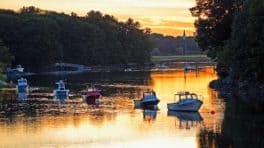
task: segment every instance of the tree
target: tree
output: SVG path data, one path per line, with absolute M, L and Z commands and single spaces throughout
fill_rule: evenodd
M 30 7 L 24 7 L 18 12 L 7 10 L 0 10 L 0 33 L 5 44 L 10 48 L 10 52 L 14 55 L 15 59 L 12 64 L 20 64 L 30 71 L 39 71 L 57 62 L 64 62 L 82 64 L 102 65 L 125 64 L 133 62 L 138 63 L 150 62 L 150 55 L 151 43 L 149 40 L 149 36 L 150 30 L 139 29 L 140 24 L 130 18 L 127 22 L 121 22 L 111 15 L 104 15 L 98 11 L 89 11 L 85 17 L 79 16 L 73 12 L 69 15 L 52 11 L 42 10 L 32 6 Z
M 221 52 L 219 62 L 226 64 L 232 68 L 232 74 L 235 78 L 243 80 L 249 80 L 252 82 L 258 82 L 262 83 L 264 82 L 263 78 L 264 74 L 264 59 L 263 61 L 264 53 L 264 28 L 263 23 L 264 25 L 264 2 L 261 0 L 246 0 L 242 6 L 239 12 L 236 13 L 232 27 L 232 31 L 233 30 L 231 39 L 228 41 L 223 52 Z
M 234 0 L 196 0 L 196 6 L 190 9 L 191 12 L 193 16 L 197 18 L 196 22 L 195 20 L 195 25 L 197 34 L 196 39 L 200 47 L 204 50 L 208 50 L 208 54 L 211 58 L 215 59 L 218 53 L 218 52 L 222 50 L 226 40 L 230 38 L 232 30 L 231 27 L 233 19 L 233 14 L 240 6 L 241 5 Z
M 0 72 L 6 68 L 6 66 L 10 65 L 11 61 L 15 58 L 10 54 L 9 50 L 4 44 L 2 40 L 0 40 Z M 5 76 L 0 73 L 0 88 L 4 86 L 5 84 L 5 82 L 4 82 L 6 78 Z

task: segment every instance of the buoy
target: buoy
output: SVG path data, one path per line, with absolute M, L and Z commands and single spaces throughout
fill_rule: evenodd
M 215 111 L 213 110 L 212 109 L 211 114 L 215 114 Z

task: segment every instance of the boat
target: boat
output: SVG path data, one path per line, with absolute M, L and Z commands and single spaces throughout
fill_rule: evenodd
M 56 84 L 58 85 L 58 88 L 54 90 L 54 92 L 53 93 L 55 98 L 65 98 L 63 99 L 68 98 L 69 94 L 69 89 L 67 89 L 65 88 L 65 84 L 63 80 L 59 80 Z
M 191 66 L 186 64 L 184 67 L 184 71 L 187 72 L 193 70 L 194 70 L 196 69 Z
M 24 72 L 24 68 L 20 65 L 16 65 L 18 66 L 14 69 L 17 70 L 19 72 L 23 73 Z
M 186 91 L 184 92 L 179 92 L 173 96 L 175 101 L 178 96 L 178 101 L 173 103 L 168 103 L 167 106 L 168 110 L 171 111 L 180 111 L 195 112 L 199 111 L 200 107 L 202 106 L 203 102 L 200 97 L 199 99 L 198 96 L 198 95 L 194 93 L 191 93 Z
M 8 73 L 23 73 L 24 72 L 24 68 L 20 65 L 17 65 L 16 68 L 7 68 L 6 71 Z
M 17 92 L 20 93 L 27 93 L 28 91 L 28 86 L 27 79 L 23 78 L 19 78 L 21 79 L 18 79 L 18 82 L 16 88 L 17 88 Z
M 100 90 L 94 87 L 90 87 L 92 88 L 88 88 L 84 93 L 83 97 L 87 104 L 97 104 L 99 103 L 99 99 L 101 95 Z
M 142 107 L 153 106 L 157 105 L 160 101 L 156 96 L 156 95 L 155 91 L 151 90 L 153 91 L 147 91 L 143 92 L 143 96 L 142 99 L 138 100 L 134 100 L 135 107 L 141 106 Z

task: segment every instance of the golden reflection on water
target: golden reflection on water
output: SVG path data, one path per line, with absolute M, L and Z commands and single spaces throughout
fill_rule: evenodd
M 216 78 L 216 74 L 210 69 L 206 69 L 198 73 L 193 72 L 185 73 L 182 71 L 152 72 L 150 77 L 151 81 L 150 87 L 155 90 L 158 96 L 161 101 L 158 110 L 148 110 L 134 109 L 130 107 L 123 107 L 115 108 L 109 111 L 103 108 L 97 109 L 93 113 L 79 114 L 53 115 L 41 115 L 30 117 L 15 115 L 11 117 L 0 117 L 0 133 L 1 143 L 0 147 L 20 147 L 24 148 L 35 147 L 108 147 L 115 147 L 167 147 L 171 146 L 178 147 L 198 147 L 197 137 L 201 128 L 209 128 L 215 130 L 219 130 L 223 117 L 224 103 L 217 99 L 217 94 L 207 87 L 209 82 Z M 173 94 L 182 90 L 187 90 L 204 96 L 204 104 L 201 110 L 201 114 L 202 121 L 182 121 L 176 116 L 168 116 L 167 111 L 166 104 L 173 101 Z M 131 105 L 131 100 L 122 99 L 122 94 L 119 94 L 120 98 L 116 98 L 114 102 L 120 106 Z M 135 98 L 139 97 L 140 92 L 134 91 Z M 215 110 L 215 115 L 210 112 Z

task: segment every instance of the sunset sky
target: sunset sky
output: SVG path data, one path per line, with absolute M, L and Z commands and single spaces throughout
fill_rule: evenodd
M 98 10 L 105 14 L 109 14 L 114 16 L 123 21 L 130 17 L 135 20 L 140 22 L 142 27 L 147 27 L 151 28 L 152 32 L 163 33 L 161 34 L 177 36 L 178 35 L 182 35 L 183 30 L 186 30 L 187 35 L 193 35 L 194 29 L 193 23 L 194 19 L 190 13 L 189 8 L 195 6 L 195 0 L 0 0 L 0 8 L 17 10 L 24 6 L 35 6 L 47 10 L 51 10 L 68 13 L 72 12 L 76 12 L 80 16 L 84 15 L 91 10 Z

